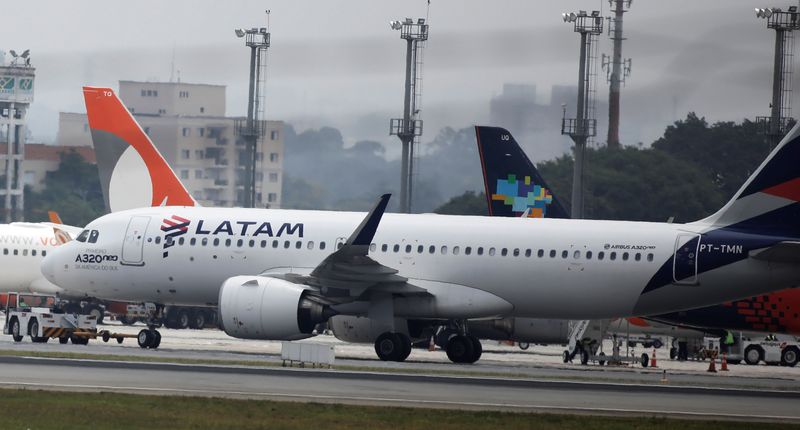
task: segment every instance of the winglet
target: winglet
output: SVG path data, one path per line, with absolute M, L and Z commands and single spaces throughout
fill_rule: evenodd
M 391 194 L 384 194 L 353 233 L 347 241 L 346 245 L 355 246 L 369 246 L 371 243 L 377 230 L 379 224 L 388 204 Z

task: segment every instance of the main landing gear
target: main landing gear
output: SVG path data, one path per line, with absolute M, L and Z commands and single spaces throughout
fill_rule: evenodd
M 161 339 L 161 335 L 157 329 L 153 328 L 149 328 L 147 329 L 142 329 L 137 336 L 137 340 L 138 344 L 141 348 L 145 348 L 156 349 L 160 345 Z
M 464 364 L 472 364 L 478 361 L 482 354 L 482 346 L 478 338 L 472 335 L 466 334 L 458 334 L 450 338 L 446 345 L 446 352 L 448 357 L 453 363 Z

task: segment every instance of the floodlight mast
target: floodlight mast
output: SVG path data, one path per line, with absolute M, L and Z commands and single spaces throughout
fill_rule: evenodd
M 411 213 L 411 207 L 413 162 L 413 147 L 414 139 L 422 135 L 422 120 L 418 119 L 419 107 L 417 101 L 419 93 L 421 57 L 422 42 L 428 39 L 429 26 L 423 17 L 415 21 L 410 18 L 406 18 L 402 21 L 390 21 L 391 30 L 400 30 L 402 39 L 407 41 L 406 50 L 405 83 L 403 118 L 395 118 L 390 120 L 390 135 L 397 135 L 402 144 L 401 163 L 400 213 Z
M 246 148 L 244 152 L 246 156 L 244 161 L 245 169 L 243 181 L 243 207 L 255 207 L 256 201 L 256 180 L 257 142 L 265 133 L 266 127 L 262 118 L 257 118 L 263 109 L 263 105 L 259 102 L 263 95 L 263 86 L 265 77 L 262 71 L 266 61 L 266 52 L 270 45 L 270 34 L 265 26 L 261 28 L 241 29 L 235 29 L 235 35 L 239 38 L 245 38 L 245 45 L 250 48 L 250 70 L 247 117 L 244 122 L 237 120 L 235 126 L 235 132 L 245 140 Z
M 768 28 L 775 30 L 775 40 L 771 110 L 769 117 L 756 117 L 756 122 L 760 133 L 765 134 L 774 148 L 789 129 L 790 124 L 795 121 L 791 116 L 791 89 L 793 66 L 791 59 L 793 58 L 793 31 L 800 29 L 798 10 L 797 6 L 790 6 L 786 12 L 778 8 L 755 8 L 756 17 L 766 19 Z
M 577 106 L 575 119 L 562 118 L 562 135 L 569 135 L 575 144 L 573 149 L 574 153 L 574 162 L 571 204 L 571 217 L 575 219 L 583 218 L 583 162 L 587 140 L 591 137 L 596 135 L 596 120 L 589 115 L 589 84 L 591 65 L 591 49 L 597 35 L 603 33 L 603 18 L 598 11 L 593 11 L 590 17 L 584 10 L 577 13 L 562 14 L 562 21 L 569 23 L 574 23 L 574 32 L 579 33 L 581 38 Z

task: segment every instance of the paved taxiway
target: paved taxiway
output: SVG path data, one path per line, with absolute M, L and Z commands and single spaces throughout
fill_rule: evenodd
M 800 412 L 797 408 L 800 392 L 668 386 L 653 384 L 622 384 L 568 381 L 534 380 L 395 374 L 312 369 L 269 369 L 248 367 L 164 364 L 19 357 L 0 357 L 0 387 L 78 391 L 108 391 L 147 394 L 169 394 L 386 405 L 526 411 L 572 412 L 697 417 L 744 420 L 800 422 Z

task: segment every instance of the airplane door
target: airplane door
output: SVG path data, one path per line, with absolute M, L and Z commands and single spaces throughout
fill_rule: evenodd
M 676 239 L 673 263 L 673 279 L 675 284 L 690 285 L 698 285 L 698 280 L 697 276 L 698 270 L 698 252 L 700 244 L 700 235 L 692 233 L 680 233 Z
M 125 236 L 122 249 L 121 264 L 133 266 L 144 266 L 143 255 L 144 236 L 150 220 L 150 216 L 135 216 L 130 219 Z

